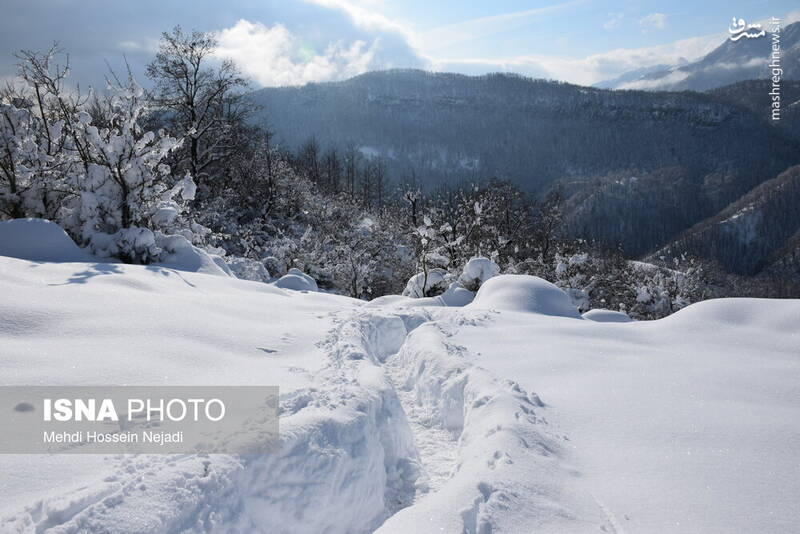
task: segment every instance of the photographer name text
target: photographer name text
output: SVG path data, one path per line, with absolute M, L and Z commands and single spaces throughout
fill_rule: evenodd
M 88 431 L 43 431 L 42 443 L 63 444 L 119 444 L 150 443 L 160 445 L 183 443 L 184 437 L 182 431 L 174 432 L 144 430 L 139 432 L 128 431 L 119 433 Z

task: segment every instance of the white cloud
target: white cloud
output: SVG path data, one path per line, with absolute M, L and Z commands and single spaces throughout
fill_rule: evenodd
M 615 13 L 610 13 L 609 18 L 603 25 L 603 29 L 610 30 L 615 29 L 620 27 L 622 22 L 624 18 L 624 13 L 620 12 Z
M 675 70 L 662 77 L 655 79 L 642 79 L 620 84 L 619 89 L 635 89 L 648 90 L 652 89 L 667 90 L 671 90 L 675 88 L 674 86 L 689 77 L 692 73 L 685 70 Z M 756 57 L 739 63 L 725 62 L 710 65 L 694 73 L 701 72 L 705 74 L 711 74 L 740 69 L 751 69 L 757 67 L 763 68 L 765 63 L 763 58 Z
M 478 18 L 438 27 L 425 32 L 420 38 L 422 44 L 426 50 L 435 50 L 508 31 L 524 26 L 545 15 L 551 14 L 585 2 L 587 0 L 572 0 L 563 3 L 521 11 Z
M 619 89 L 637 89 L 641 90 L 660 89 L 665 90 L 669 85 L 676 84 L 688 78 L 690 72 L 675 70 L 664 76 L 657 79 L 645 79 L 624 83 L 619 85 Z
M 218 32 L 219 47 L 216 52 L 217 57 L 233 60 L 244 73 L 263 86 L 301 85 L 310 82 L 345 79 L 365 72 L 371 68 L 379 42 L 376 38 L 371 44 L 359 39 L 348 43 L 342 41 L 329 44 L 323 51 L 319 52 L 280 24 L 268 27 L 260 23 L 254 23 L 240 19 L 234 26 Z
M 666 25 L 667 15 L 660 13 L 655 12 L 648 15 L 639 20 L 639 23 L 642 27 L 644 32 L 650 29 L 663 29 Z
M 345 13 L 357 27 L 366 30 L 393 33 L 401 37 L 411 46 L 415 48 L 418 40 L 417 36 L 413 30 L 375 11 L 376 6 L 382 4 L 381 0 L 363 0 L 359 3 L 343 0 L 304 0 L 305 2 L 333 10 L 337 10 Z
M 722 43 L 728 35 L 720 33 L 711 35 L 686 39 L 667 44 L 649 47 L 618 49 L 581 58 L 571 58 L 543 55 L 528 55 L 498 59 L 478 59 L 444 60 L 436 62 L 436 70 L 453 70 L 475 74 L 490 72 L 518 72 L 529 76 L 561 80 L 583 85 L 588 85 L 616 77 L 631 70 L 659 65 L 673 65 L 696 60 L 710 52 Z
M 800 21 L 800 10 L 796 10 L 791 12 L 781 21 L 784 26 L 792 23 Z

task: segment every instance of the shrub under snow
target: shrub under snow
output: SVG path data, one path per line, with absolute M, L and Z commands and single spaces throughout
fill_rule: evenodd
M 226 262 L 231 270 L 237 278 L 246 280 L 268 282 L 271 277 L 269 272 L 263 262 L 253 259 L 238 257 L 226 258 Z
M 469 260 L 465 266 L 462 273 L 459 278 L 461 286 L 471 291 L 477 291 L 483 283 L 500 273 L 500 268 L 496 263 L 489 259 L 482 257 L 477 257 Z
M 582 317 L 565 292 L 550 282 L 534 276 L 522 275 L 499 275 L 490 279 L 482 285 L 470 306 L 477 308 L 534 313 L 546 315 L 576 318 Z
M 403 296 L 408 296 L 414 298 L 419 298 L 438 295 L 444 292 L 448 289 L 448 273 L 444 269 L 437 268 L 426 271 L 428 273 L 418 273 L 410 278 L 403 292 Z
M 441 302 L 447 306 L 460 307 L 465 306 L 473 301 L 475 296 L 475 292 L 464 288 L 459 282 L 453 282 L 446 291 L 439 296 Z
M 164 235 L 157 231 L 158 240 L 161 251 L 159 265 L 178 270 L 223 276 L 234 276 L 232 272 L 222 257 L 211 254 L 193 245 L 184 237 L 180 235 Z
M 288 289 L 300 291 L 318 291 L 318 287 L 316 281 L 310 276 L 295 268 L 291 268 L 287 273 L 275 282 L 276 286 L 284 289 Z
M 27 218 L 0 222 L 0 256 L 4 256 L 34 261 L 59 262 L 90 262 L 107 261 L 92 255 L 80 248 L 59 225 L 43 219 Z M 164 235 L 159 232 L 155 234 L 142 232 L 137 235 L 151 246 L 157 236 L 161 252 L 159 261 L 156 265 L 182 271 L 203 273 L 231 277 L 232 273 L 223 259 L 194 246 L 183 235 Z M 134 229 L 130 229 L 129 234 L 133 240 L 138 239 Z

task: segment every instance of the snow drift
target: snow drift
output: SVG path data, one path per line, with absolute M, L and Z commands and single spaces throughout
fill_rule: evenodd
M 592 309 L 582 314 L 583 318 L 597 322 L 622 323 L 631 322 L 632 320 L 628 315 L 623 312 L 604 309 Z
M 78 247 L 60 226 L 52 222 L 42 219 L 32 219 L 16 219 L 0 222 L 0 256 L 4 256 L 32 261 L 53 262 L 89 262 L 95 260 L 92 256 Z
M 0 256 L 43 262 L 88 262 L 115 263 L 114 259 L 96 257 L 77 246 L 74 242 L 60 226 L 48 220 L 28 218 L 0 222 Z M 189 272 L 194 272 L 224 276 L 234 276 L 222 257 L 212 255 L 193 245 L 182 235 L 162 235 L 160 241 L 163 251 L 162 261 L 151 265 Z
M 800 300 L 720 299 L 693 304 L 664 319 L 626 323 L 581 321 L 546 315 L 500 314 L 485 322 L 463 320 L 452 340 L 459 345 L 462 359 L 498 375 L 513 378 L 525 391 L 535 391 L 546 405 L 545 415 L 550 427 L 563 436 L 562 460 L 581 473 L 570 495 L 588 495 L 592 502 L 571 511 L 576 517 L 595 518 L 610 532 L 792 532 L 796 525 L 797 497 L 800 493 L 800 468 L 795 443 L 800 443 L 800 339 L 797 334 L 800 317 Z M 594 529 L 571 526 L 560 531 L 590 532 Z M 541 531 L 560 532 L 552 526 Z

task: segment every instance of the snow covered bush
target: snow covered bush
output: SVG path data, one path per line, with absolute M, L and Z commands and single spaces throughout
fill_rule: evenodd
M 269 272 L 263 262 L 247 258 L 235 257 L 229 257 L 225 259 L 228 266 L 237 278 L 254 281 L 268 282 L 271 277 Z
M 183 235 L 166 235 L 156 232 L 158 245 L 161 250 L 159 257 L 159 264 L 173 269 L 222 276 L 234 276 L 232 272 L 222 257 L 192 245 Z
M 500 273 L 500 267 L 494 262 L 486 258 L 479 257 L 470 259 L 465 266 L 458 280 L 463 287 L 471 291 L 477 291 L 484 282 Z
M 86 174 L 79 182 L 81 205 L 79 216 L 81 240 L 97 255 L 118 257 L 126 262 L 147 263 L 158 260 L 161 250 L 158 242 L 162 235 L 180 233 L 190 241 L 193 235 L 188 225 L 180 225 L 180 218 L 186 202 L 194 199 L 196 188 L 191 176 L 187 175 L 180 181 L 171 185 L 170 168 L 164 161 L 168 154 L 180 146 L 182 142 L 162 132 L 143 131 L 140 121 L 146 109 L 143 90 L 130 78 L 128 85 L 117 87 L 106 102 L 106 125 L 99 127 L 92 124 L 92 117 L 85 111 L 80 112 L 76 130 L 76 137 L 81 145 Z
M 59 224 L 81 245 L 97 256 L 119 258 L 126 262 L 145 263 L 158 261 L 163 250 L 161 241 L 167 240 L 174 249 L 176 235 L 190 244 L 205 233 L 205 229 L 183 217 L 187 203 L 194 199 L 196 188 L 191 176 L 173 177 L 165 160 L 182 142 L 162 132 L 146 131 L 142 125 L 148 108 L 144 91 L 129 76 L 126 84 L 117 83 L 105 97 L 94 94 L 85 97 L 62 86 L 69 69 L 54 64 L 58 51 L 54 48 L 44 54 L 21 52 L 20 88 L 3 92 L 0 109 L 0 215 L 7 217 L 45 217 Z
M 60 122 L 47 128 L 31 110 L 17 107 L 9 102 L 0 102 L 0 212 L 10 218 L 15 218 L 45 216 L 47 210 L 45 204 L 55 199 L 47 195 L 49 185 L 53 186 L 60 161 L 56 154 L 49 153 L 47 144 L 61 143 L 63 134 Z
M 8 84 L 0 93 L 0 217 L 12 218 L 29 217 L 44 217 L 55 220 L 75 197 L 72 179 L 79 162 L 75 144 L 69 125 L 82 101 L 79 95 L 65 93 L 62 83 L 68 72 L 67 68 L 55 65 L 53 58 L 58 50 L 54 48 L 44 54 L 22 51 L 19 57 L 22 61 L 16 85 Z
M 409 279 L 405 288 L 402 294 L 409 297 L 416 298 L 435 296 L 443 293 L 449 288 L 449 274 L 443 269 L 436 268 L 416 274 Z

